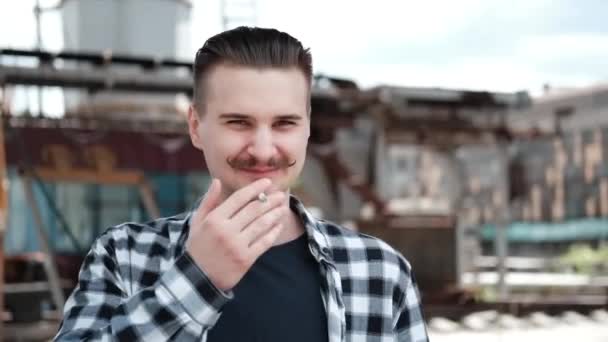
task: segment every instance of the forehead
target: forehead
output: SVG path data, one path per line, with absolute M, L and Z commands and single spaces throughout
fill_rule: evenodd
M 308 82 L 302 72 L 297 68 L 274 68 L 270 67 L 264 68 L 220 64 L 214 67 L 206 78 L 205 99 L 208 114 L 215 115 L 226 113 L 235 113 L 259 116 L 264 115 L 299 114 L 304 116 L 307 110 L 310 91 Z

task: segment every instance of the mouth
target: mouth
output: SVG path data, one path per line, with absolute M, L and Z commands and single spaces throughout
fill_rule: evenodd
M 240 168 L 239 171 L 250 174 L 255 175 L 269 175 L 275 173 L 279 171 L 279 168 Z

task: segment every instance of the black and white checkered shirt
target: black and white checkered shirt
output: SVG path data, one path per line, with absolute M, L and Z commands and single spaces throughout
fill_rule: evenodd
M 55 340 L 62 341 L 194 341 L 205 341 L 207 332 L 220 317 L 223 306 L 233 298 L 232 292 L 225 293 L 216 288 L 185 251 L 185 243 L 189 229 L 188 218 L 170 217 L 144 224 L 126 223 L 109 229 L 99 237 L 86 257 L 80 273 L 78 285 L 66 303 L 63 321 Z M 400 254 L 381 240 L 346 229 L 332 223 L 313 218 L 295 197 L 291 197 L 291 207 L 303 221 L 308 236 L 310 251 L 319 263 L 323 281 L 321 291 L 327 313 L 330 342 L 354 341 L 428 341 L 416 284 L 409 264 Z

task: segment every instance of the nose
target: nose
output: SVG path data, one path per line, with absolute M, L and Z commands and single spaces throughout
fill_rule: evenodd
M 267 161 L 275 155 L 276 149 L 272 133 L 269 129 L 261 128 L 256 130 L 251 143 L 248 148 L 247 152 L 258 160 L 263 162 Z

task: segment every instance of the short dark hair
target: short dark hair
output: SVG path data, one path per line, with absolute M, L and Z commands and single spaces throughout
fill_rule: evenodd
M 203 106 L 205 74 L 209 72 L 213 66 L 223 63 L 255 67 L 273 67 L 284 68 L 295 67 L 300 68 L 310 85 L 312 77 L 312 57 L 309 48 L 304 48 L 301 42 L 289 34 L 275 29 L 241 26 L 218 34 L 208 39 L 196 54 L 193 69 L 194 78 L 193 99 L 196 106 Z

